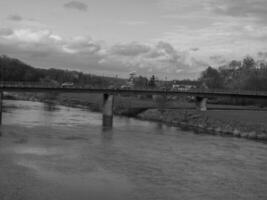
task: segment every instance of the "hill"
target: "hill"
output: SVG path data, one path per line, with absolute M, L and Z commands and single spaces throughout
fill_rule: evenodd
M 0 81 L 25 82 L 31 82 L 53 84 L 60 84 L 64 82 L 72 82 L 76 85 L 89 85 L 95 87 L 107 87 L 111 85 L 119 85 L 124 84 L 126 80 L 124 79 L 109 77 L 99 76 L 87 73 L 80 72 L 76 71 L 65 70 L 52 68 L 46 69 L 36 68 L 29 65 L 17 59 L 13 58 L 4 55 L 0 57 Z

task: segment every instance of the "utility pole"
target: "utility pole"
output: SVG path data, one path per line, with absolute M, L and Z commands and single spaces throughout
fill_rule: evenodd
M 3 85 L 4 79 L 4 68 L 5 67 L 1 66 L 1 81 Z

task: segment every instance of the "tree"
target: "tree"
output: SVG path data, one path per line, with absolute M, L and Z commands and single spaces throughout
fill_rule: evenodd
M 246 70 L 250 70 L 256 67 L 256 65 L 255 60 L 251 57 L 247 56 L 247 57 L 243 59 L 243 63 L 242 68 Z
M 156 79 L 154 75 L 152 75 L 148 83 L 148 86 L 151 88 L 155 88 L 156 86 Z
M 147 78 L 146 77 L 138 76 L 140 77 L 136 77 L 134 80 L 134 87 L 137 88 L 146 88 L 148 86 L 148 82 L 149 82 Z
M 229 64 L 229 69 L 234 70 L 236 70 L 241 67 L 242 63 L 240 61 L 232 60 Z
M 208 88 L 213 89 L 219 89 L 223 88 L 223 80 L 219 72 L 215 69 L 211 67 L 209 67 L 203 72 L 202 73 L 200 79 L 200 81 L 208 87 Z

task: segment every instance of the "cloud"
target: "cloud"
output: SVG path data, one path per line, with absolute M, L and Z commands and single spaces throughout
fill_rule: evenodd
M 15 21 L 21 21 L 24 19 L 19 15 L 15 15 L 17 14 L 13 15 L 9 15 L 7 18 L 8 20 Z
M 210 60 L 213 61 L 211 62 L 217 66 L 219 66 L 227 63 L 228 62 L 224 56 L 218 55 L 213 55 L 215 56 L 210 56 Z
M 223 0 L 225 1 L 217 0 L 206 0 L 205 2 L 206 8 L 220 14 L 228 15 L 233 16 L 251 16 L 266 17 L 267 15 L 267 1 L 265 0 L 252 0 L 254 1 L 248 0 Z
M 6 37 L 13 34 L 13 30 L 9 28 L 0 28 L 0 36 L 5 37 Z
M 208 65 L 202 60 L 192 57 L 189 52 L 180 51 L 175 48 L 169 43 L 161 41 L 153 44 L 143 44 L 136 42 L 121 44 L 116 44 L 109 46 L 104 45 L 100 42 L 94 40 L 90 37 L 79 36 L 67 39 L 60 36 L 47 29 L 33 30 L 35 29 L 1 29 L 0 30 L 0 54 L 5 54 L 19 58 L 37 67 L 48 67 L 67 68 L 86 71 L 87 72 L 100 74 L 104 72 L 105 74 L 110 75 L 118 74 L 127 76 L 130 71 L 136 71 L 139 75 L 150 76 L 154 74 L 160 77 L 167 76 L 170 78 L 180 78 L 197 77 L 198 73 Z
M 149 50 L 150 52 L 150 47 L 146 45 L 140 44 L 136 42 L 131 42 L 133 43 L 125 44 L 119 44 L 112 46 L 111 50 L 110 48 L 110 53 L 114 55 L 129 56 L 137 56 L 148 52 Z
M 75 37 L 66 44 L 63 46 L 63 50 L 69 53 L 84 53 L 93 54 L 101 50 L 101 45 L 91 39 L 90 37 Z
M 98 49 L 97 45 L 92 44 L 92 41 L 88 41 L 89 47 L 80 42 L 75 39 L 65 39 L 51 32 L 47 31 L 42 31 L 47 34 L 43 34 L 41 30 L 36 32 L 33 31 L 28 31 L 29 35 L 26 37 L 32 39 L 9 39 L 0 36 L 0 55 L 3 54 L 20 59 L 28 63 L 33 66 L 37 67 L 50 68 L 50 67 L 66 69 L 75 70 L 80 70 L 86 72 L 100 74 L 104 71 L 109 71 L 110 75 L 113 69 L 109 69 L 105 66 L 102 66 L 97 63 L 102 57 L 98 55 L 96 49 Z M 119 67 L 114 66 L 114 70 L 120 71 Z M 14 32 L 21 32 L 20 30 L 14 30 Z M 39 33 L 41 34 L 37 37 L 35 36 Z M 68 51 L 65 51 L 67 47 Z M 14 36 L 12 33 L 12 37 Z
M 191 48 L 190 50 L 194 52 L 201 50 L 198 48 Z
M 258 56 L 259 59 L 266 60 L 267 62 L 267 52 L 258 52 L 257 56 Z
M 179 48 L 186 49 L 193 46 L 201 47 L 201 50 L 197 51 L 190 51 L 196 58 L 200 58 L 206 62 L 215 61 L 210 59 L 210 56 L 223 55 L 227 60 L 238 59 L 243 57 L 248 54 L 253 56 L 257 54 L 257 52 L 262 51 L 266 49 L 267 37 L 267 26 L 262 25 L 255 22 L 255 19 L 250 18 L 230 17 L 217 17 L 219 18 L 208 26 L 201 27 L 193 30 L 189 27 L 178 27 L 170 31 L 164 33 L 162 37 L 157 39 L 166 41 Z
M 165 15 L 170 17 L 177 16 L 177 11 L 193 14 L 192 13 L 210 14 L 231 16 L 244 17 L 257 17 L 262 19 L 262 20 L 266 19 L 267 13 L 267 0 L 189 0 L 191 1 L 185 0 L 157 0 L 159 7 L 163 9 L 168 11 L 168 15 Z
M 4 38 L 12 42 L 20 42 L 37 43 L 46 42 L 51 39 L 57 39 L 53 38 L 51 31 L 45 29 L 43 30 L 39 30 L 35 31 L 30 29 L 16 29 L 14 30 L 9 30 L 9 34 L 3 35 Z
M 78 1 L 71 1 L 69 2 L 64 4 L 64 7 L 68 9 L 72 9 L 82 11 L 87 11 L 88 9 L 87 3 L 86 5 L 85 3 Z
M 179 51 L 175 49 L 172 45 L 166 42 L 160 41 L 155 44 L 149 44 L 129 43 L 125 44 L 115 45 L 109 50 L 104 60 L 101 61 L 101 63 L 110 63 L 114 62 L 123 64 L 129 71 L 134 70 L 139 74 L 147 75 L 156 74 L 160 76 L 180 77 L 186 74 L 191 77 L 196 75 L 200 70 L 208 66 L 205 62 L 198 59 L 192 58 L 189 52 Z

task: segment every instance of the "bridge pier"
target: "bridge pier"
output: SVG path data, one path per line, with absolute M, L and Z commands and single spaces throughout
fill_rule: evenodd
M 202 111 L 207 111 L 207 98 L 198 96 L 195 97 L 196 105 L 197 110 Z
M 114 95 L 104 93 L 103 98 L 103 116 L 102 123 L 103 127 L 111 128 L 113 125 L 113 109 L 114 99 Z
M 2 115 L 3 109 L 2 111 L 3 107 L 3 103 L 2 105 L 3 97 L 3 91 L 0 91 L 0 126 L 2 123 Z M 1 136 L 1 132 L 0 134 Z

